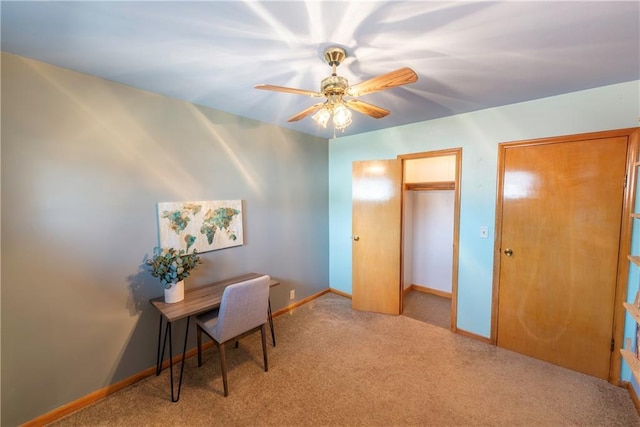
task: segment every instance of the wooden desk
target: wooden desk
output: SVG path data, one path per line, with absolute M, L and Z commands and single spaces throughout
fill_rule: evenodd
M 263 275 L 258 273 L 248 273 L 246 274 L 185 291 L 184 300 L 176 303 L 164 303 L 164 297 L 153 298 L 149 302 L 160 311 L 160 320 L 158 340 L 156 375 L 160 375 L 167 339 L 169 340 L 169 360 L 171 391 L 172 402 L 178 402 L 181 389 L 188 336 L 190 317 L 219 307 L 221 302 L 223 292 L 226 287 L 232 284 L 259 277 Z M 174 393 L 173 376 L 171 324 L 176 321 L 187 318 L 183 351 L 177 395 Z M 270 301 L 269 300 L 268 317 L 274 347 L 276 345 Z M 167 321 L 163 340 L 162 333 L 163 318 Z M 278 281 L 271 279 L 270 287 L 279 285 Z

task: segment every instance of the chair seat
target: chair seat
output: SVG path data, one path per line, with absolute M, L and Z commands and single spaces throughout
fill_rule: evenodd
M 196 317 L 196 324 L 200 326 L 203 329 L 207 331 L 211 334 L 218 322 L 219 309 L 215 309 L 201 314 Z

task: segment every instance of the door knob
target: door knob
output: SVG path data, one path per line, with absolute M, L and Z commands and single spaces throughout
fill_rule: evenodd
M 504 254 L 509 257 L 511 257 L 513 254 L 513 250 L 509 248 L 508 248 L 504 250 Z
M 358 235 L 354 235 L 353 237 L 352 235 L 353 240 L 355 241 L 359 241 L 359 237 Z

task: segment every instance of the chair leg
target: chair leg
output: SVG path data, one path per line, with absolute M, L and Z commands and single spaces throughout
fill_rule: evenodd
M 227 397 L 228 395 L 228 384 L 227 377 L 226 360 L 225 347 L 224 343 L 221 344 L 217 343 L 218 345 L 220 355 L 222 375 L 223 379 L 224 392 L 224 396 Z
M 202 331 L 199 325 L 197 327 L 197 346 L 198 366 L 201 367 L 202 365 L 202 358 L 201 354 L 202 340 Z
M 261 335 L 263 354 L 264 360 L 264 364 L 265 372 L 269 371 L 268 370 L 268 366 L 267 349 L 265 333 L 266 334 L 265 324 L 264 323 L 261 327 Z

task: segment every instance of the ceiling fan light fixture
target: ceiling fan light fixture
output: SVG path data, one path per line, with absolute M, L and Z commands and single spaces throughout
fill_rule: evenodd
M 383 108 L 355 99 L 343 100 L 345 96 L 355 98 L 368 94 L 416 82 L 418 77 L 414 71 L 406 67 L 362 81 L 354 85 L 350 86 L 347 79 L 337 75 L 336 69 L 346 57 L 346 51 L 342 48 L 333 46 L 325 49 L 324 56 L 325 61 L 332 67 L 332 74 L 321 81 L 320 91 L 316 91 L 264 84 L 256 85 L 256 89 L 268 90 L 322 98 L 327 100 L 323 103 L 317 103 L 305 109 L 288 119 L 288 122 L 296 122 L 310 115 L 318 125 L 326 128 L 330 118 L 332 118 L 335 139 L 336 129 L 344 131 L 352 122 L 352 115 L 351 110 L 364 114 L 376 119 L 387 116 L 390 112 Z
M 316 123 L 324 128 L 326 128 L 329 119 L 331 115 L 329 111 L 325 106 L 318 111 L 312 117 L 316 122 Z
M 333 118 L 334 128 L 342 130 L 349 126 L 352 122 L 352 115 L 350 110 L 342 103 L 339 104 L 334 107 Z

